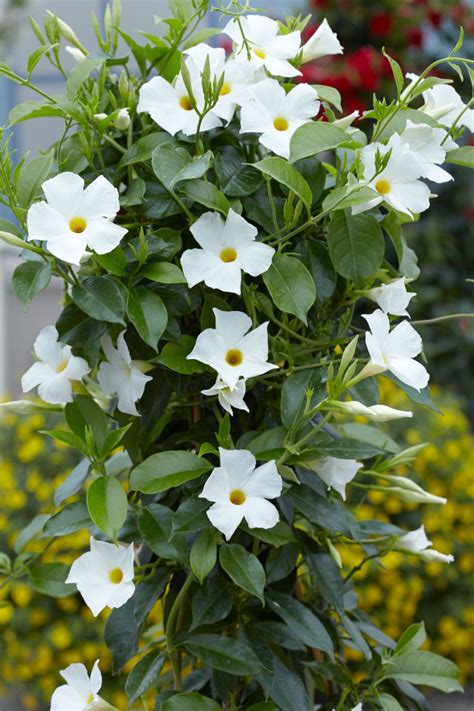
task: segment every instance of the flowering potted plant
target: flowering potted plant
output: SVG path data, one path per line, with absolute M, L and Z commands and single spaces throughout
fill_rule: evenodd
M 52 14 L 34 28 L 41 45 L 29 59 L 27 79 L 0 64 L 1 74 L 41 95 L 12 110 L 9 124 L 51 116 L 64 118 L 65 132 L 47 152 L 14 168 L 6 139 L 2 148 L 1 195 L 18 222 L 2 226 L 1 239 L 22 249 L 23 260 L 14 273 L 14 288 L 25 307 L 54 277 L 64 280 L 64 307 L 55 325 L 44 328 L 34 342 L 35 362 L 21 379 L 25 393 L 37 389 L 45 408 L 64 409 L 65 427 L 44 433 L 80 451 L 84 458 L 55 493 L 51 514 L 34 520 L 22 534 L 22 549 L 16 560 L 1 559 L 5 579 L 23 578 L 48 595 L 80 594 L 95 617 L 111 607 L 104 636 L 117 674 L 127 665 L 126 689 L 130 708 L 147 707 L 148 693 L 161 711 L 229 709 L 379 709 L 424 708 L 419 683 L 449 692 L 461 689 L 455 664 L 421 649 L 425 636 L 423 622 L 410 627 L 397 642 L 378 629 L 358 607 L 352 572 L 343 579 L 337 545 L 358 546 L 369 561 L 395 550 L 426 560 L 452 561 L 452 555 L 434 551 L 422 528 L 410 532 L 377 521 L 357 521 L 345 499 L 351 486 L 376 489 L 410 501 L 445 503 L 408 478 L 393 475 L 395 467 L 413 462 L 418 448 L 403 449 L 376 427 L 378 422 L 412 416 L 379 402 L 377 378 L 389 377 L 418 404 L 435 408 L 428 391 L 429 372 L 419 360 L 422 340 L 407 318 L 417 260 L 403 237 L 403 224 L 429 209 L 432 184 L 450 179 L 443 163 L 468 164 L 473 156 L 455 142 L 474 115 L 449 83 L 431 76 L 433 65 L 406 84 L 398 64 L 390 59 L 398 98 L 390 104 L 378 99 L 364 118 L 373 125 L 370 142 L 353 124 L 355 116 L 337 118 L 341 99 L 334 89 L 297 82 L 302 62 L 340 48 L 330 28 L 301 47 L 302 22 L 294 17 L 281 24 L 233 3 L 221 9 L 224 33 L 232 42 L 231 56 L 207 43 L 219 30 L 200 27 L 209 7 L 206 0 L 173 0 L 172 18 L 161 23 L 161 37 L 147 31 L 144 45 L 120 29 L 120 3 L 106 9 L 103 35 L 95 22 L 99 52 L 89 51 L 69 26 Z M 88 671 L 79 660 L 60 672 L 66 682 L 53 693 L 51 709 L 111 708 L 101 696 L 100 659 Z M 37 544 L 87 527 L 91 548 L 71 564 L 43 562 Z M 59 45 L 64 37 L 78 63 L 67 76 L 64 96 L 52 97 L 34 84 L 34 68 L 46 60 L 63 72 Z M 363 651 L 368 674 L 353 679 L 342 655 L 346 645 Z M 463 36 L 445 61 L 454 66 L 470 65 L 459 53 Z M 149 613 L 161 605 L 164 627 L 149 624 Z M 384 259 L 386 240 L 394 243 L 396 264 Z M 6 407 L 26 410 L 35 406 L 21 400 Z M 361 414 L 373 424 L 360 426 L 353 418 Z

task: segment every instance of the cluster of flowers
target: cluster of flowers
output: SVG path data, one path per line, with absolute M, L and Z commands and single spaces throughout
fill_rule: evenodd
M 137 111 L 148 113 L 156 124 L 173 136 L 179 131 L 188 136 L 208 131 L 231 121 L 238 109 L 240 113 L 240 132 L 256 134 L 261 145 L 281 157 L 288 158 L 291 138 L 297 129 L 317 116 L 321 107 L 317 90 L 303 82 L 286 92 L 275 77 L 298 77 L 300 72 L 293 63 L 343 51 L 328 23 L 324 23 L 303 48 L 299 31 L 281 35 L 278 23 L 259 15 L 232 20 L 223 31 L 234 41 L 234 54 L 227 60 L 224 50 L 200 44 L 187 50 L 185 67 L 172 84 L 157 76 L 142 86 Z M 103 176 L 86 187 L 81 177 L 67 171 L 45 182 L 42 187 L 46 200 L 35 204 L 28 211 L 28 240 L 45 241 L 49 252 L 65 262 L 77 265 L 88 258 L 88 249 L 105 255 L 118 246 L 128 230 L 114 223 L 120 207 L 118 190 Z M 395 133 L 387 143 L 371 143 L 353 154 L 353 183 L 373 189 L 375 197 L 351 209 L 355 215 L 382 203 L 411 217 L 429 208 L 430 189 L 421 179 L 442 183 L 451 177 L 440 166 L 456 144 L 445 129 L 409 121 L 401 134 Z M 189 228 L 200 249 L 190 249 L 181 254 L 181 265 L 189 288 L 203 281 L 209 288 L 240 295 L 242 274 L 258 277 L 270 268 L 275 249 L 257 240 L 257 229 L 230 208 L 225 220 L 216 212 L 206 212 Z M 268 322 L 252 330 L 252 321 L 245 312 L 214 309 L 215 327 L 202 331 L 187 359 L 201 362 L 215 371 L 217 381 L 202 393 L 217 396 L 222 408 L 232 415 L 234 409 L 248 410 L 244 400 L 248 380 L 278 367 L 268 361 Z M 257 467 L 254 455 L 246 450 L 220 449 L 220 466 L 213 470 L 199 496 L 213 503 L 206 513 L 212 524 L 229 540 L 244 518 L 250 528 L 272 528 L 279 520 L 278 509 L 270 502 L 281 494 L 283 483 L 274 460 Z M 364 315 L 370 330 L 364 335 L 370 359 L 352 383 L 382 372 L 390 372 L 403 383 L 420 392 L 427 384 L 430 376 L 423 365 L 414 359 L 423 351 L 421 337 L 405 319 L 392 329 L 389 315 L 403 316 L 414 293 L 407 291 L 405 277 L 379 285 L 365 294 L 380 307 L 372 313 Z M 134 592 L 134 546 L 114 545 L 91 538 L 91 549 L 74 562 L 66 582 L 75 584 L 95 616 L 106 607 L 122 607 Z M 73 401 L 73 382 L 89 382 L 91 372 L 87 361 L 73 354 L 70 346 L 61 343 L 55 326 L 45 327 L 33 345 L 38 360 L 22 377 L 23 391 L 35 388 L 47 403 L 63 404 Z M 137 405 L 151 376 L 145 374 L 150 365 L 133 361 L 122 331 L 115 346 L 108 335 L 102 339 L 103 358 L 96 375 L 102 394 L 116 397 L 119 411 L 138 416 Z M 438 85 L 425 91 L 423 112 L 448 129 L 458 123 L 474 129 L 474 110 L 467 109 L 453 87 Z M 345 497 L 345 488 L 362 466 L 358 461 L 327 456 L 312 463 L 312 467 L 326 485 Z M 96 665 L 89 680 L 83 668 L 74 665 L 62 674 L 78 694 L 77 709 L 95 701 L 100 687 L 100 674 Z M 400 550 L 420 555 L 423 559 L 451 561 L 452 557 L 430 549 L 423 527 L 400 537 L 396 545 Z M 368 406 L 356 401 L 336 403 L 339 410 L 381 421 L 413 415 L 382 405 Z M 220 90 L 218 102 L 206 111 L 202 76 L 207 73 Z M 53 698 L 52 708 L 61 709 L 66 687 L 60 687 Z M 357 117 L 357 112 L 338 123 L 347 129 Z M 419 78 L 411 75 L 407 93 Z

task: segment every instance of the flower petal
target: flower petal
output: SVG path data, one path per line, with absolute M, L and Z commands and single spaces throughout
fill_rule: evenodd
M 245 518 L 247 523 L 250 528 L 258 528 L 269 529 L 274 527 L 278 522 L 280 518 L 278 510 L 275 505 L 265 499 L 252 497 L 247 498 L 245 510 Z
M 110 252 L 117 247 L 128 230 L 104 218 L 100 218 L 90 220 L 84 233 L 90 248 L 94 250 L 97 254 L 105 254 Z
M 429 381 L 430 375 L 424 366 L 420 363 L 410 358 L 400 358 L 390 358 L 388 364 L 389 370 L 401 381 L 419 391 L 426 387 Z
M 207 512 L 207 515 L 213 526 L 223 533 L 226 539 L 229 540 L 238 527 L 242 520 L 244 512 L 242 511 L 242 507 L 229 503 L 228 504 L 220 503 L 214 503 Z
M 72 172 L 63 172 L 43 183 L 42 188 L 49 205 L 68 219 L 76 214 L 82 197 L 84 181 L 80 176 Z
M 224 311 L 214 308 L 213 310 L 215 317 L 216 325 L 216 329 L 223 342 L 226 347 L 230 347 L 238 343 L 243 336 L 252 327 L 252 321 L 248 315 L 239 311 Z
M 282 489 L 282 479 L 278 472 L 275 461 L 272 460 L 260 466 L 254 471 L 246 485 L 246 492 L 249 497 L 259 497 L 267 499 L 271 499 L 280 496 Z
M 386 340 L 386 344 L 385 351 L 387 356 L 393 357 L 412 358 L 418 355 L 422 349 L 422 341 L 421 337 L 413 327 L 406 321 L 402 321 L 391 331 Z
M 78 265 L 86 250 L 87 244 L 85 233 L 77 234 L 69 231 L 62 235 L 47 240 L 47 248 L 49 252 L 58 258 L 68 263 Z
M 70 380 L 66 377 L 64 373 L 59 373 L 41 383 L 38 388 L 38 395 L 46 402 L 53 404 L 64 404 L 73 400 L 72 393 L 72 388 Z
M 48 364 L 40 362 L 36 362 L 24 373 L 21 379 L 22 392 L 28 392 L 42 383 L 55 375 L 54 370 Z
M 223 243 L 224 220 L 220 214 L 216 212 L 206 212 L 197 219 L 195 223 L 190 227 L 190 231 L 195 239 L 202 248 L 216 253 L 220 251 L 220 248 Z
M 55 238 L 60 238 L 69 232 L 68 222 L 61 213 L 43 201 L 33 204 L 28 211 L 27 218 L 28 240 L 39 240 L 43 241 Z
M 113 218 L 118 212 L 120 208 L 119 195 L 117 188 L 108 180 L 104 176 L 100 175 L 84 190 L 78 214 L 86 218 Z
M 244 272 L 254 277 L 258 276 L 264 273 L 270 268 L 275 250 L 271 247 L 260 242 L 254 242 L 239 248 L 238 256 L 238 260 Z
M 60 671 L 61 676 L 63 677 L 69 686 L 77 692 L 86 700 L 91 690 L 89 676 L 86 667 L 81 663 L 74 663 L 69 665 L 66 669 Z
M 219 448 L 220 459 L 221 467 L 225 469 L 230 489 L 247 486 L 247 482 L 251 480 L 252 474 L 256 465 L 256 460 L 254 455 L 248 450 L 227 450 L 223 448 Z

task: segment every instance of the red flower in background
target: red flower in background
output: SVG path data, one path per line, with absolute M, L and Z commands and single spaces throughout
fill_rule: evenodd
M 388 35 L 393 30 L 394 26 L 394 22 L 393 18 L 390 14 L 386 13 L 379 13 L 372 16 L 370 20 L 369 27 L 371 33 L 376 36 L 384 37 Z

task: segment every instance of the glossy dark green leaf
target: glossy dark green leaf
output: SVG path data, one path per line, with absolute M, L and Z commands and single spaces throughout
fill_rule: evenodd
M 146 493 L 157 493 L 180 485 L 201 476 L 212 468 L 210 463 L 194 454 L 184 451 L 170 451 L 153 454 L 132 470 L 130 482 L 131 488 Z
M 329 225 L 327 236 L 330 256 L 336 271 L 342 276 L 355 281 L 365 279 L 373 275 L 381 265 L 384 253 L 384 241 L 381 228 L 374 216 L 367 214 L 351 215 L 350 210 L 339 210 L 333 213 Z
M 73 300 L 81 310 L 94 319 L 125 325 L 126 289 L 115 280 L 105 276 L 101 277 L 87 277 L 78 284 L 74 285 L 72 291 Z
M 233 581 L 238 586 L 247 592 L 257 597 L 264 603 L 265 573 L 264 569 L 258 558 L 241 546 L 236 544 L 227 544 L 220 547 L 219 558 L 220 565 Z
M 127 310 L 128 316 L 142 339 L 156 351 L 158 342 L 166 328 L 168 320 L 168 316 L 166 308 L 161 298 L 151 290 L 144 287 L 137 287 L 129 291 Z
M 271 590 L 266 596 L 271 609 L 286 622 L 292 631 L 309 647 L 319 649 L 323 651 L 332 657 L 334 653 L 334 647 L 331 639 L 324 626 L 312 611 L 302 603 L 286 594 Z
M 21 264 L 15 269 L 12 279 L 15 292 L 17 297 L 24 307 L 26 311 L 32 299 L 46 288 L 51 280 L 52 271 L 51 264 L 37 261 L 26 261 Z
M 297 258 L 286 255 L 274 255 L 271 266 L 263 276 L 264 281 L 274 303 L 280 310 L 297 316 L 303 323 L 307 324 L 307 312 L 316 300 L 316 288 L 312 277 L 302 262 Z
M 139 660 L 130 672 L 125 683 L 125 690 L 128 696 L 128 702 L 130 706 L 141 696 L 145 694 L 153 685 L 157 680 L 163 667 L 165 660 L 165 654 L 158 649 L 149 653 Z
M 190 555 L 190 563 L 192 571 L 201 584 L 214 567 L 217 559 L 217 547 L 215 533 L 211 528 L 201 531 L 194 541 L 191 548 Z
M 111 537 L 115 538 L 118 531 L 124 523 L 126 518 L 128 507 L 128 503 L 126 494 L 122 484 L 114 477 L 105 477 L 103 476 L 96 479 L 89 488 L 87 494 L 87 505 L 89 512 L 91 518 L 98 527 Z
M 192 599 L 192 614 L 193 618 L 191 629 L 194 629 L 202 625 L 209 625 L 224 619 L 231 612 L 233 600 L 231 585 L 221 576 L 216 574 L 207 578 L 204 586 L 195 593 Z
M 261 664 L 258 658 L 250 647 L 239 640 L 214 634 L 191 635 L 186 641 L 185 646 L 190 653 L 211 667 L 234 675 L 241 676 L 256 674 L 261 670 Z

